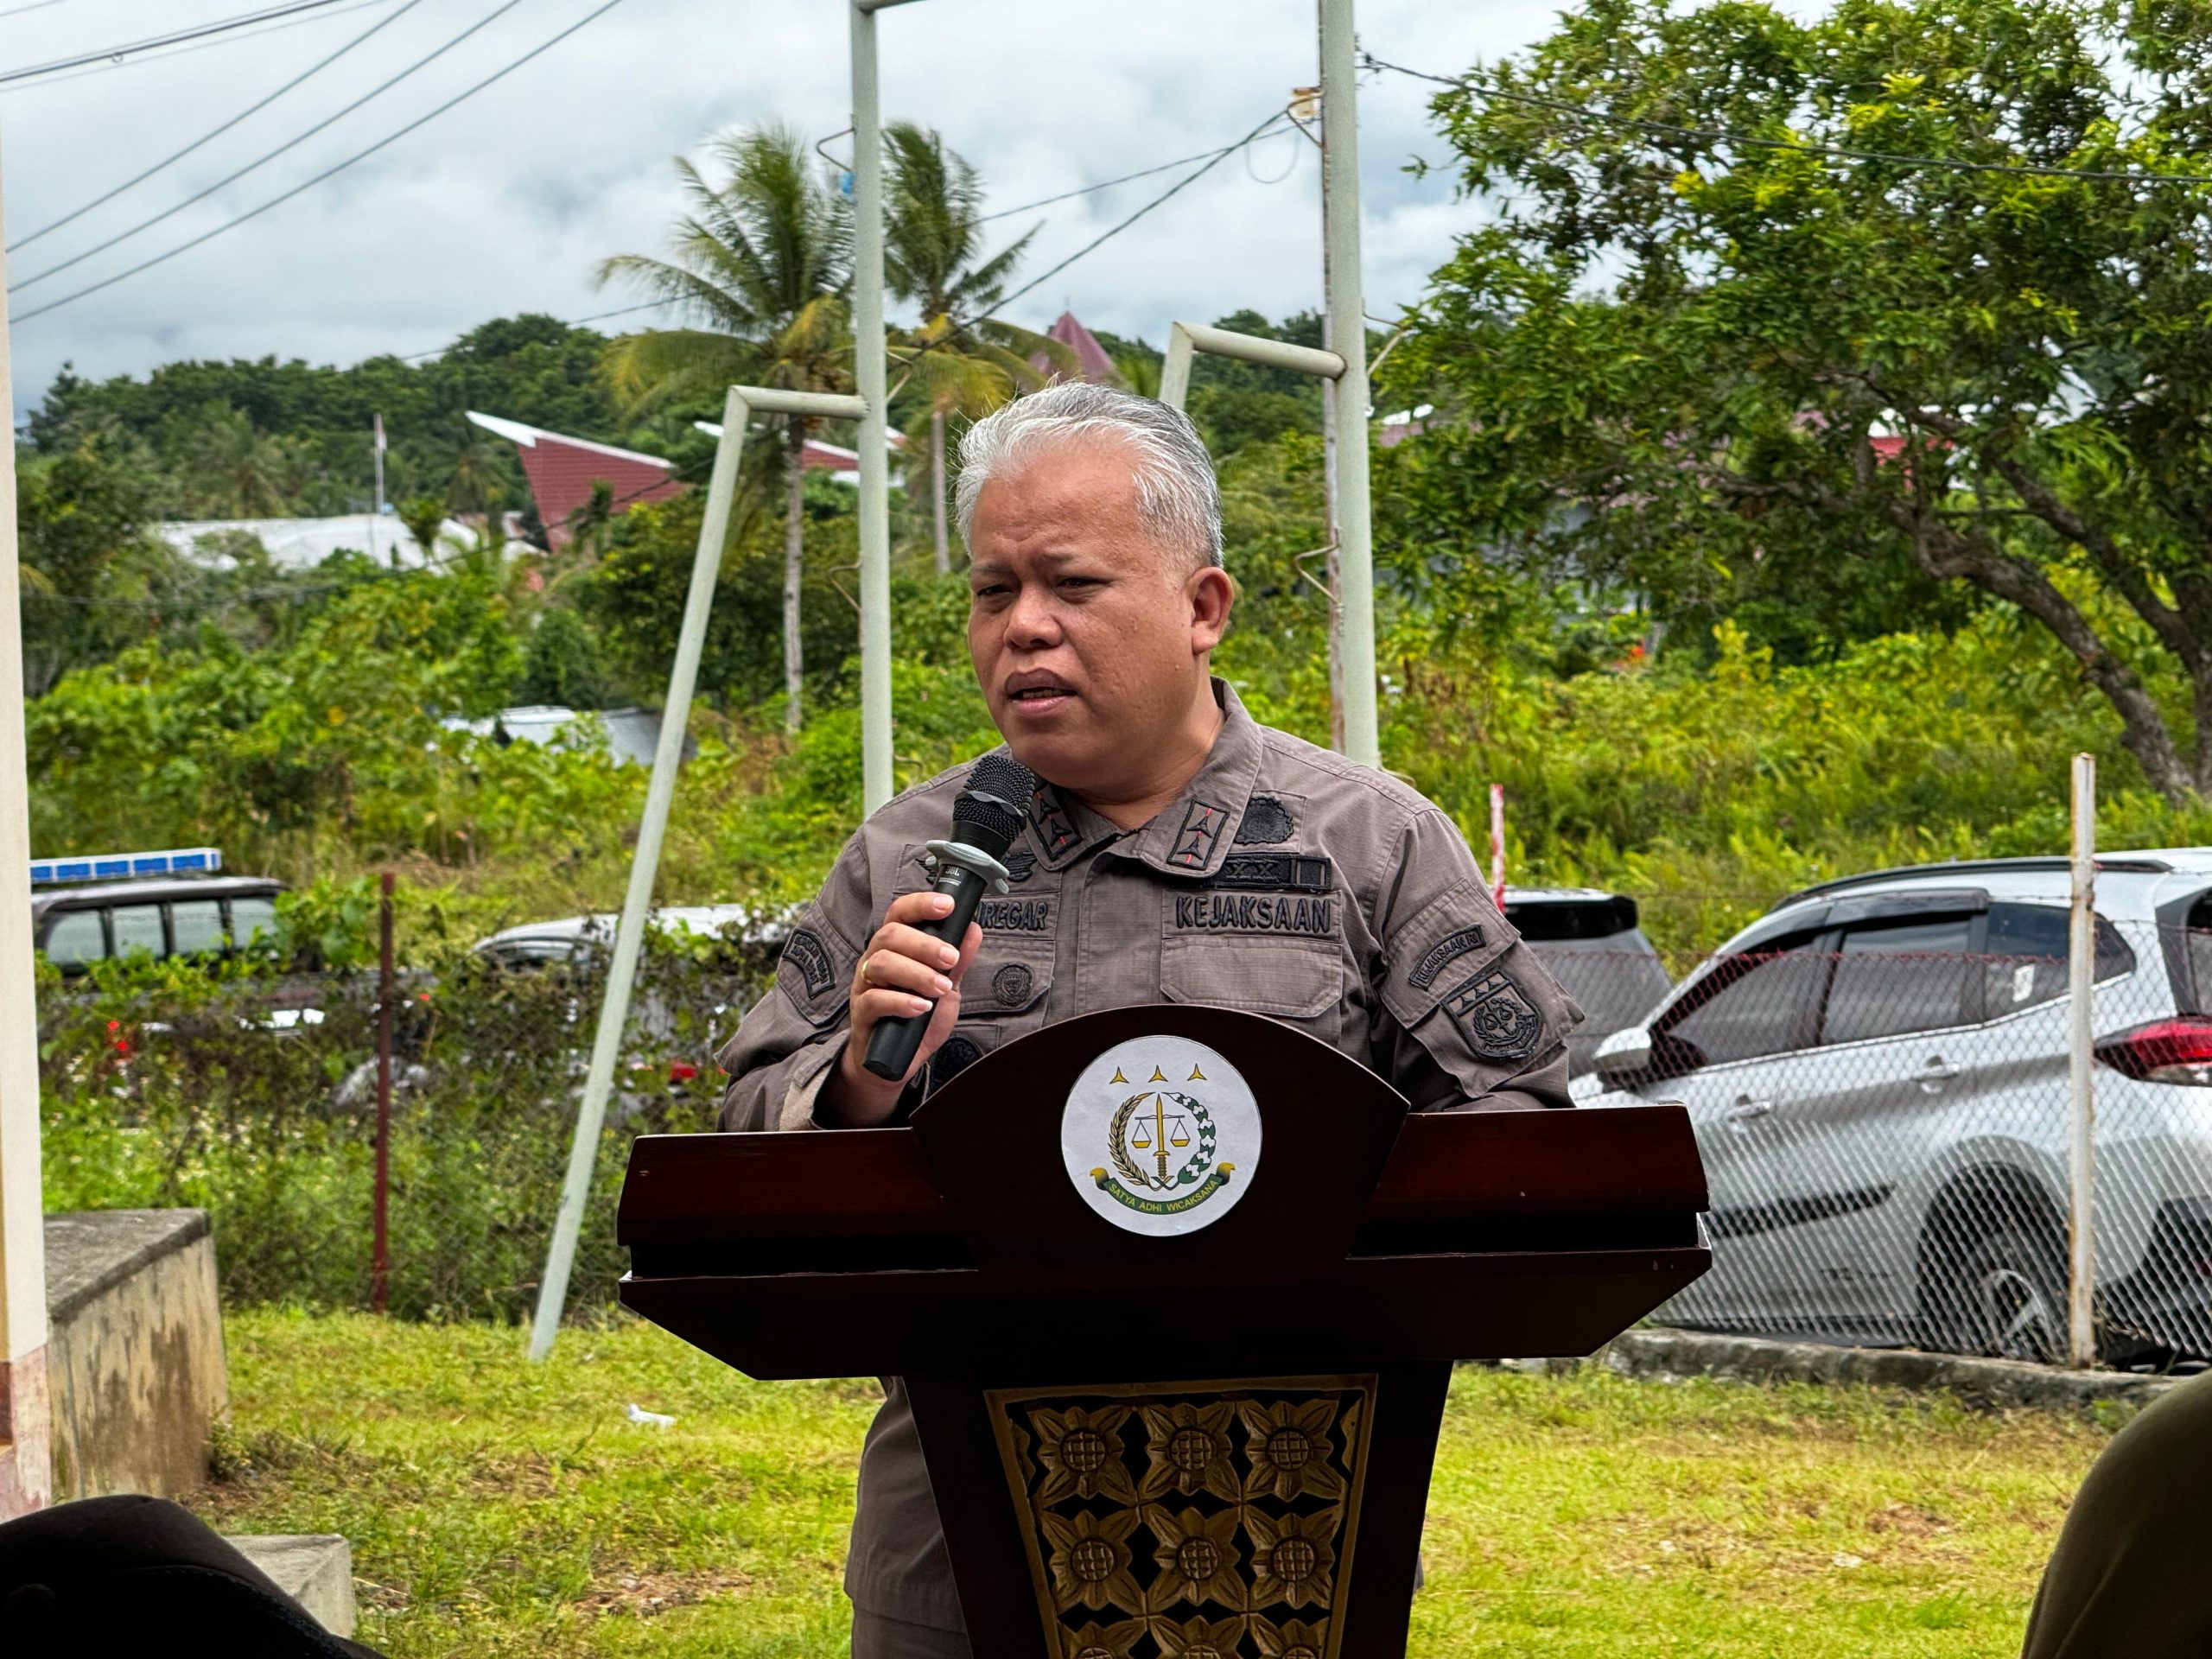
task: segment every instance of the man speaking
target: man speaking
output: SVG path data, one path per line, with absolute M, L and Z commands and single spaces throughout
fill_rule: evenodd
M 1422 1110 L 1567 1106 L 1565 1038 L 1580 1014 L 1499 915 L 1465 841 L 1440 809 L 1395 780 L 1254 721 L 1209 663 L 1229 624 L 1234 588 L 1223 567 L 1219 488 L 1201 440 L 1182 413 L 1127 392 L 1076 383 L 1023 397 L 973 425 L 963 441 L 956 505 L 972 562 L 969 645 L 978 680 L 1011 753 L 1039 780 L 1006 859 L 1009 893 L 984 899 L 957 950 L 924 931 L 952 912 L 922 860 L 925 842 L 947 835 L 964 767 L 898 796 L 861 827 L 790 938 L 772 988 L 719 1058 L 731 1077 L 721 1117 L 728 1129 L 830 1129 L 891 1123 L 977 1057 L 1057 1020 L 1137 1003 L 1206 1003 L 1269 1015 L 1361 1059 Z M 854 1659 L 958 1659 L 968 1652 L 959 1603 L 911 1413 L 898 1379 L 886 1379 L 887 1399 L 867 1439 L 846 1584 L 855 1610 Z M 928 1023 L 906 1077 L 880 1077 L 862 1064 L 878 1023 L 925 1015 Z

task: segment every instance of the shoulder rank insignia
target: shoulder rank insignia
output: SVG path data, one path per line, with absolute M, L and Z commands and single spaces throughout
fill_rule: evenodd
M 1077 833 L 1070 817 L 1050 785 L 1040 784 L 1033 793 L 1029 817 L 1032 828 L 1048 859 L 1057 856 L 1077 839 Z
M 1223 808 L 1200 801 L 1192 801 L 1189 806 L 1169 861 L 1186 868 L 1203 869 L 1206 864 L 1222 829 L 1225 813 Z

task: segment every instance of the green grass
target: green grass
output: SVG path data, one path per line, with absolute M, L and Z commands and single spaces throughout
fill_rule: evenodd
M 872 1382 L 758 1384 L 633 1320 L 567 1332 L 550 1364 L 526 1365 L 516 1329 L 253 1311 L 228 1321 L 234 1425 L 220 1440 L 218 1478 L 194 1505 L 227 1531 L 340 1531 L 353 1541 L 365 1638 L 401 1659 L 502 1655 L 808 1656 L 842 1652 L 846 1611 L 837 1584 L 857 1452 L 875 1400 Z M 2098 1424 L 2058 1414 L 1989 1414 L 1861 1389 L 1651 1383 L 1587 1373 L 1557 1377 L 1468 1370 L 1456 1377 L 1429 1508 L 1427 1586 L 1415 1603 L 1413 1656 L 1796 1656 L 1931 1659 L 2017 1654 L 2027 1605 L 2069 1497 L 2106 1437 Z M 631 1402 L 677 1417 L 666 1430 L 628 1422 Z

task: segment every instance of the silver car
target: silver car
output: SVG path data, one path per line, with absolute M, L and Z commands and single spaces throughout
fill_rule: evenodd
M 2068 863 L 2062 858 L 2020 858 L 1904 868 L 1826 884 L 1794 895 L 1722 946 L 1640 1024 L 1607 1036 L 1574 1092 L 1592 1106 L 1680 1099 L 1692 1115 L 1710 1183 L 1715 1268 L 1662 1313 L 1675 1323 L 1775 1333 L 1805 1333 L 2049 1360 L 2064 1352 L 2068 1243 Z M 2212 1355 L 2212 848 L 2107 855 L 2098 861 L 2094 1008 L 2094 1281 L 2101 1348 L 2116 1361 Z

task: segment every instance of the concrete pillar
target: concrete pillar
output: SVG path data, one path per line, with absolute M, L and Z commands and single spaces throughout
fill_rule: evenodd
M 50 1414 L 46 1372 L 47 1330 L 38 1092 L 29 873 L 29 858 L 10 363 L 9 355 L 5 255 L 0 251 L 0 407 L 10 413 L 8 441 L 0 444 L 0 1520 L 43 1506 L 51 1498 Z M 4 248 L 4 201 L 0 201 L 0 248 Z

